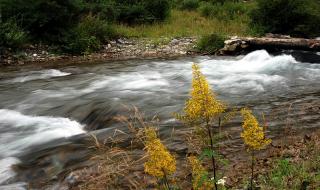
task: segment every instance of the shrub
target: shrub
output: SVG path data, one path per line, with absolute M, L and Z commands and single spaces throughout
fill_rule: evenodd
M 258 0 L 258 4 L 257 9 L 251 12 L 252 21 L 251 26 L 258 28 L 263 32 L 267 32 L 285 34 L 289 34 L 294 36 L 311 37 L 319 35 L 320 31 L 320 4 L 318 0 L 272 0 L 268 1 L 262 0 Z
M 170 4 L 170 0 L 147 0 L 145 6 L 146 8 L 150 13 L 154 19 L 153 21 L 163 21 L 170 15 L 170 11 L 171 7 Z
M 93 14 L 104 20 L 111 22 L 115 21 L 118 17 L 119 15 L 119 11 L 116 6 L 116 2 L 113 0 L 83 0 L 82 5 L 80 6 L 84 7 L 82 9 L 83 14 Z
M 132 25 L 130 24 L 134 24 L 151 23 L 157 21 L 162 21 L 166 19 L 169 15 L 170 11 L 170 1 L 168 0 L 156 0 L 158 1 L 150 0 L 136 0 L 132 1 L 128 0 L 116 0 L 118 1 L 116 6 L 119 11 L 119 15 L 117 19 L 118 22 L 126 23 Z
M 215 8 L 215 5 L 211 4 L 213 3 L 206 2 L 202 2 L 199 7 L 199 11 L 202 16 L 206 17 L 210 17 L 212 12 Z
M 35 39 L 39 39 L 52 42 L 53 40 L 58 42 L 61 38 L 62 34 L 76 23 L 77 23 L 77 19 L 80 9 L 79 4 L 77 0 L 1 0 L 0 6 L 0 10 L 2 10 L 2 20 L 6 22 L 11 19 L 15 20 L 20 24 L 22 28 L 29 32 L 30 35 Z
M 26 32 L 21 29 L 14 20 L 8 20 L 8 21 L 4 23 L 0 23 L 0 49 L 4 49 L 4 47 L 16 49 L 17 48 L 19 48 L 26 43 L 27 39 L 27 35 Z
M 84 54 L 99 50 L 101 47 L 101 45 L 107 41 L 115 36 L 115 34 L 110 24 L 102 20 L 97 17 L 90 15 L 89 15 L 83 19 L 77 26 L 73 28 L 67 36 L 63 43 L 65 43 L 64 48 L 67 52 L 79 54 L 78 53 Z
M 218 5 L 210 3 L 203 3 L 199 9 L 201 14 L 206 17 L 212 17 L 216 18 L 220 20 L 232 20 L 236 19 L 239 15 L 243 15 L 247 13 L 247 7 L 241 2 L 242 3 L 225 2 L 224 4 Z
M 207 53 L 212 54 L 224 47 L 224 45 L 225 37 L 221 35 L 217 34 L 210 34 L 212 35 L 203 36 L 200 40 L 197 45 L 197 47 L 199 51 Z
M 196 10 L 199 6 L 200 2 L 199 4 L 199 0 L 183 0 L 180 5 L 179 8 L 182 10 Z

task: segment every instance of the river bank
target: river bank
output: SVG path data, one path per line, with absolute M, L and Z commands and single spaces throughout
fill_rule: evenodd
M 195 51 L 196 44 L 198 39 L 195 37 L 187 37 L 183 38 L 157 38 L 159 39 L 143 38 L 136 39 L 134 38 L 128 39 L 122 38 L 108 42 L 99 52 L 83 55 L 76 56 L 72 55 L 50 53 L 50 47 L 38 45 L 31 45 L 16 53 L 5 52 L 0 60 L 0 66 L 17 65 L 44 64 L 53 64 L 62 62 L 66 64 L 71 63 L 73 64 L 85 62 L 114 61 L 113 60 L 139 59 L 152 58 L 170 58 L 191 55 L 197 55 L 201 54 Z
M 91 157 L 88 158 L 87 165 L 82 165 L 69 172 L 62 174 L 56 179 L 45 183 L 37 181 L 31 184 L 32 188 L 49 189 L 55 188 L 76 190 L 85 189 L 135 189 L 157 189 L 158 185 L 158 181 L 154 178 L 145 174 L 143 167 L 145 160 L 143 145 L 130 135 L 126 134 L 119 134 L 111 139 L 104 138 L 98 139 L 93 137 L 88 141 L 87 148 L 91 150 Z M 317 189 L 320 185 L 318 179 L 320 166 L 319 159 L 319 149 L 320 131 L 299 131 L 293 130 L 289 131 L 286 129 L 283 134 L 282 138 L 274 139 L 272 145 L 256 155 L 255 181 L 256 187 L 260 189 Z M 237 154 L 224 150 L 228 145 L 225 143 L 218 148 L 222 158 L 227 164 L 222 164 L 218 171 L 226 179 L 225 187 L 228 189 L 248 189 L 247 184 L 249 180 L 251 172 L 250 165 L 250 154 L 246 152 L 244 145 L 237 152 Z M 164 141 L 171 153 L 173 153 L 177 161 L 177 171 L 170 182 L 181 189 L 190 189 L 191 184 L 191 169 L 186 160 L 186 155 L 192 154 L 193 148 L 187 142 L 188 131 L 184 130 L 177 130 L 172 135 L 171 140 Z
M 100 51 L 84 55 L 73 55 L 52 53 L 50 46 L 35 45 L 31 45 L 20 51 L 15 53 L 5 52 L 4 55 L 0 56 L 0 66 L 42 65 L 71 65 L 84 63 L 88 63 L 123 60 L 135 59 L 170 58 L 174 58 L 186 56 L 194 56 L 208 54 L 208 53 L 199 51 L 197 46 L 200 39 L 196 37 L 188 37 L 174 38 L 163 37 L 159 38 L 121 38 L 111 41 L 105 45 L 103 47 Z M 278 55 L 284 53 L 292 54 L 298 61 L 316 63 L 320 60 L 319 55 L 320 39 L 314 39 L 292 38 L 289 36 L 269 34 L 264 37 L 258 38 L 249 37 L 245 38 L 234 36 L 227 39 L 224 43 L 224 47 L 214 53 L 215 55 L 222 56 L 229 55 L 227 56 L 243 55 L 256 50 L 264 49 L 271 53 Z

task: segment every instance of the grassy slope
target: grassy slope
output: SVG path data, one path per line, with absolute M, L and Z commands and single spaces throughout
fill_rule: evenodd
M 171 16 L 166 22 L 162 23 L 157 23 L 153 25 L 141 25 L 132 27 L 123 25 L 116 25 L 116 31 L 121 34 L 127 37 L 147 37 L 151 38 L 166 37 L 184 37 L 193 36 L 195 37 L 213 33 L 217 33 L 229 35 L 233 35 L 244 36 L 249 35 L 248 24 L 247 24 L 249 20 L 247 16 L 241 16 L 235 20 L 227 21 L 219 20 L 215 18 L 209 19 L 201 16 L 199 12 L 193 11 L 188 11 L 172 10 Z

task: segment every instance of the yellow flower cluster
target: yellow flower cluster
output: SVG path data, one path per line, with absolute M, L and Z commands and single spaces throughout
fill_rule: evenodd
M 146 163 L 144 165 L 144 171 L 149 174 L 156 177 L 161 178 L 165 177 L 163 176 L 165 175 L 169 175 L 173 174 L 176 170 L 176 161 L 175 159 L 161 142 L 159 138 L 157 138 L 156 132 L 153 127 L 152 129 L 151 127 L 145 129 L 146 141 L 145 148 L 147 152 L 148 159 Z
M 271 139 L 267 139 L 265 136 L 263 127 L 260 127 L 258 122 L 257 120 L 249 109 L 244 108 L 240 111 L 244 119 L 242 125 L 243 131 L 241 134 L 242 139 L 243 137 L 244 142 L 249 148 L 251 150 L 259 150 L 271 143 Z
M 225 111 L 225 106 L 223 103 L 216 99 L 216 96 L 210 87 L 208 82 L 203 74 L 201 73 L 200 68 L 197 64 L 193 64 L 192 68 L 193 72 L 192 87 L 190 94 L 191 98 L 187 101 L 184 109 L 185 115 L 180 118 L 183 120 L 193 123 L 198 123 L 209 122 L 213 118 L 217 116 L 221 113 Z
M 202 166 L 200 161 L 194 156 L 191 156 L 187 158 L 192 168 L 192 175 L 193 179 L 192 183 L 193 187 L 194 190 L 208 190 L 213 188 L 213 183 L 212 183 L 206 179 L 208 174 L 208 173 L 203 166 Z

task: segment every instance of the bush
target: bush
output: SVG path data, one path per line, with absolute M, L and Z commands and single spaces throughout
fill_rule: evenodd
M 247 9 L 243 2 L 237 3 L 229 2 L 225 2 L 224 4 L 218 5 L 210 3 L 204 3 L 200 6 L 199 10 L 202 16 L 216 18 L 220 20 L 233 20 L 240 16 L 241 15 L 243 15 L 247 13 Z
M 171 5 L 170 4 L 170 0 L 147 0 L 145 6 L 149 13 L 155 19 L 152 21 L 164 21 L 170 14 Z
M 320 4 L 319 0 L 272 0 L 268 1 L 262 0 L 258 0 L 258 7 L 251 13 L 252 21 L 251 26 L 259 29 L 263 32 L 267 32 L 285 34 L 289 34 L 294 36 L 311 37 L 319 35 L 320 31 Z
M 199 4 L 199 0 L 183 0 L 180 5 L 179 8 L 182 10 L 196 10 L 199 6 L 200 2 Z
M 213 3 L 206 2 L 202 2 L 199 7 L 199 9 L 198 9 L 201 15 L 205 17 L 210 17 L 212 13 L 215 8 L 215 5 L 211 4 Z
M 202 52 L 212 54 L 216 52 L 222 48 L 224 47 L 224 42 L 226 38 L 224 36 L 217 34 L 212 34 L 210 35 L 209 35 L 202 37 L 199 41 L 197 45 L 197 49 Z
M 77 0 L 1 0 L 0 6 L 0 10 L 2 10 L 2 20 L 6 22 L 11 19 L 15 20 L 20 24 L 22 28 L 29 32 L 29 33 L 34 39 L 38 39 L 51 42 L 60 40 L 62 34 L 76 23 L 77 23 L 80 10 L 79 4 Z
M 84 53 L 99 49 L 101 44 L 114 35 L 112 28 L 108 23 L 118 22 L 132 24 L 152 23 L 152 22 L 165 20 L 169 15 L 171 7 L 170 4 L 171 0 L 0 0 L 1 19 L 5 24 L 1 24 L 1 28 L 0 35 L 1 39 L 0 46 L 17 46 L 28 34 L 33 43 L 43 42 L 48 45 L 55 45 L 68 52 L 77 53 Z M 91 15 L 86 18 L 85 15 Z M 10 28 L 7 24 L 12 25 Z
M 27 35 L 26 32 L 21 29 L 14 20 L 8 20 L 8 21 L 4 23 L 0 23 L 0 49 L 8 48 L 12 48 L 15 49 L 19 48 L 26 43 L 27 39 Z
M 119 11 L 116 6 L 116 2 L 113 0 L 83 0 L 82 5 L 81 4 L 83 14 L 87 15 L 89 14 L 93 14 L 104 20 L 106 20 L 110 22 L 112 22 L 116 21 L 119 15 Z
M 118 1 L 116 6 L 119 11 L 119 15 L 117 19 L 118 22 L 126 23 L 131 25 L 134 24 L 151 23 L 157 21 L 162 21 L 166 19 L 169 15 L 170 11 L 170 1 L 168 0 L 156 0 L 158 1 L 150 0 L 116 0 Z
M 64 42 L 64 50 L 71 53 L 80 54 L 86 54 L 100 49 L 102 44 L 115 36 L 115 34 L 110 24 L 102 20 L 97 17 L 89 15 L 83 19 L 77 26 L 73 28 L 67 36 Z

